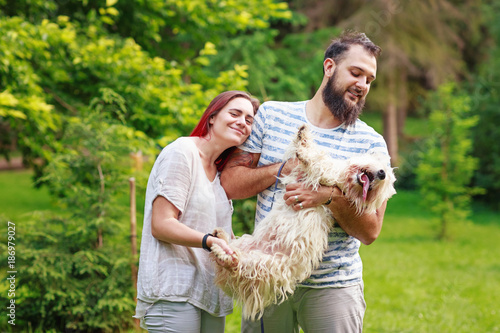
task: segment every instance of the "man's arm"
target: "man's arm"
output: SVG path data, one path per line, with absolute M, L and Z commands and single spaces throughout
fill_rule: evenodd
M 350 202 L 345 197 L 339 189 L 335 188 L 331 203 L 328 205 L 335 219 L 340 226 L 347 234 L 360 240 L 363 244 L 368 245 L 374 242 L 380 234 L 387 205 L 387 200 L 383 203 L 381 207 L 377 209 L 375 213 L 369 214 L 357 215 L 356 210 Z
M 242 199 L 251 197 L 261 192 L 273 184 L 276 180 L 276 176 L 281 164 L 279 163 L 266 166 L 256 167 L 260 157 L 260 153 L 250 153 L 237 148 L 232 154 L 221 174 L 221 184 L 224 188 L 229 199 Z
M 292 205 L 294 210 L 300 210 L 299 201 L 304 208 L 314 207 L 322 204 L 327 201 L 331 194 L 332 201 L 328 206 L 337 222 L 344 231 L 351 236 L 356 238 L 366 245 L 372 244 L 380 234 L 387 204 L 387 199 L 375 213 L 371 214 L 364 214 L 360 216 L 356 214 L 356 208 L 349 202 L 338 188 L 334 186 L 332 194 L 332 187 L 322 186 L 316 191 L 304 187 L 299 183 L 287 185 L 286 192 L 283 197 L 288 205 Z
M 281 163 L 261 167 L 257 167 L 260 154 L 246 152 L 236 148 L 221 174 L 221 183 L 225 190 L 229 199 L 242 199 L 254 196 L 274 184 Z M 387 201 L 373 214 L 365 214 L 358 216 L 355 209 L 338 188 L 333 188 L 332 202 L 328 206 L 337 222 L 343 230 L 351 236 L 356 238 L 366 245 L 372 244 L 381 232 Z M 294 205 L 294 209 L 300 209 L 293 199 L 295 195 L 299 195 L 300 200 L 305 208 L 318 205 L 325 202 L 331 192 L 331 187 L 321 187 L 321 191 L 314 191 L 304 188 L 298 185 L 287 186 L 287 192 L 284 197 L 288 204 Z M 292 162 L 286 163 L 282 173 L 287 174 L 293 166 Z M 309 192 L 309 197 L 305 194 Z

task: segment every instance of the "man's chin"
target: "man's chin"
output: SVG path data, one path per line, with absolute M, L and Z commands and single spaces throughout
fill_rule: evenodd
M 346 104 L 351 107 L 352 107 L 356 106 L 359 100 L 360 99 L 349 97 L 345 99 Z
M 361 100 L 361 97 L 352 95 L 350 92 L 346 92 L 346 95 L 344 99 L 347 103 L 351 106 L 357 105 Z

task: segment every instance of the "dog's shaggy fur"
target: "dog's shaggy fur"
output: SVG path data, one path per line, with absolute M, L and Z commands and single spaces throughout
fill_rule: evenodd
M 212 246 L 212 256 L 227 263 L 237 261 L 237 267 L 226 268 L 216 265 L 216 284 L 243 306 L 242 310 L 244 318 L 259 319 L 268 305 L 282 303 L 295 289 L 297 284 L 308 278 L 321 261 L 328 244 L 328 234 L 335 222 L 329 209 L 323 205 L 296 211 L 285 203 L 282 197 L 277 195 L 272 210 L 255 229 L 253 235 L 246 235 L 231 241 L 223 230 L 215 230 L 217 237 L 225 239 L 234 251 L 232 256 L 227 255 L 218 245 Z M 301 162 L 290 174 L 280 178 L 285 185 L 295 182 L 299 179 L 306 186 L 311 186 L 315 189 L 322 185 L 339 187 L 356 208 L 358 214 L 373 213 L 389 198 L 396 192 L 393 186 L 395 178 L 387 156 L 367 154 L 344 161 L 334 160 L 325 152 L 317 148 L 307 127 L 303 125 L 299 129 L 296 137 L 287 151 L 286 158 L 295 157 Z

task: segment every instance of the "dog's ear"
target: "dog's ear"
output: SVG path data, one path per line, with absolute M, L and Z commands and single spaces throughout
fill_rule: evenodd
M 307 129 L 307 126 L 304 124 L 299 127 L 297 135 L 297 139 L 300 141 L 304 138 L 304 134 Z
M 295 153 L 296 158 L 306 167 L 309 165 L 309 161 L 303 156 L 303 148 L 307 149 L 308 144 L 309 146 L 310 134 L 307 125 L 303 124 L 298 129 L 298 131 L 296 137 L 296 141 L 297 149 Z
M 367 156 L 370 157 L 374 160 L 376 160 L 383 164 L 388 166 L 389 168 L 391 159 L 390 156 L 381 152 L 375 151 L 370 151 Z
M 308 127 L 304 124 L 299 127 L 296 137 L 296 142 L 298 146 L 306 146 L 308 139 L 307 140 L 308 134 Z

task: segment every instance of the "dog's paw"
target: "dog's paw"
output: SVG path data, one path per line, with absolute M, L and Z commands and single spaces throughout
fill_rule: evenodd
M 227 254 L 218 244 L 214 244 L 211 248 L 211 251 L 215 258 L 219 263 L 220 265 L 222 262 L 222 266 L 227 266 L 225 267 L 233 266 L 238 260 L 236 254 L 234 253 L 231 255 Z
M 229 242 L 229 235 L 221 228 L 216 228 L 212 233 L 214 237 L 216 237 L 225 240 L 228 244 Z

